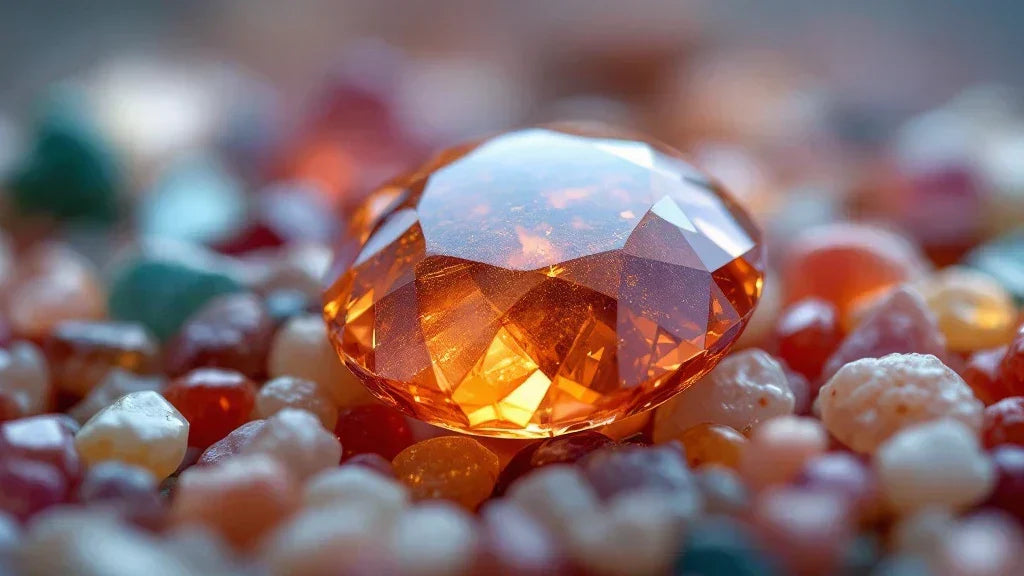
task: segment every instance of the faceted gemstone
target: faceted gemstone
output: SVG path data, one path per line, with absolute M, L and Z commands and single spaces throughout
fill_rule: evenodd
M 158 344 L 142 325 L 132 323 L 67 321 L 58 324 L 44 343 L 44 351 L 49 361 L 53 383 L 61 391 L 76 397 L 84 397 L 114 368 L 140 373 L 149 373 L 157 370 Z
M 189 421 L 189 445 L 201 448 L 206 448 L 224 437 L 239 426 L 248 421 L 255 404 L 255 385 L 243 375 L 235 371 L 212 368 L 202 368 L 193 371 L 173 381 L 164 391 L 163 396 Z
M 209 302 L 187 321 L 169 345 L 165 360 L 166 372 L 172 376 L 179 376 L 197 367 L 215 367 L 238 371 L 248 377 L 258 380 L 265 378 L 266 362 L 274 329 L 274 325 L 261 300 L 256 295 L 240 293 L 221 296 Z
M 739 466 L 739 462 L 747 443 L 747 439 L 737 431 L 727 426 L 709 423 L 702 423 L 688 429 L 682 433 L 678 439 L 682 443 L 689 466 L 694 469 L 706 464 L 716 464 L 735 469 Z
M 375 453 L 387 459 L 391 460 L 414 442 L 413 434 L 404 416 L 388 406 L 375 404 L 356 407 L 342 412 L 338 416 L 334 432 L 341 442 L 343 449 L 342 459 L 346 460 L 358 454 Z
M 839 315 L 835 306 L 828 302 L 818 299 L 807 299 L 796 303 L 784 310 L 775 327 L 779 357 L 786 362 L 788 367 L 812 381 L 817 380 L 826 362 L 841 341 L 842 335 Z
M 475 439 L 459 436 L 442 436 L 414 444 L 399 454 L 394 460 L 396 476 L 409 487 L 415 499 L 450 499 L 472 511 L 491 494 L 499 473 L 499 459 Z
M 428 165 L 379 189 L 364 206 L 361 252 L 356 257 L 342 247 L 324 308 L 332 340 L 340 355 L 376 397 L 434 425 L 490 436 L 541 437 L 594 427 L 659 405 L 712 368 L 740 335 L 761 294 L 763 271 L 759 233 L 741 207 L 666 147 L 606 131 L 562 127 L 521 130 L 446 152 Z

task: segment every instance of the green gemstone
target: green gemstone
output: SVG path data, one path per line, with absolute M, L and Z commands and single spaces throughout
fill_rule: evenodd
M 143 254 L 124 263 L 114 276 L 109 295 L 109 310 L 112 317 L 118 320 L 140 322 L 161 340 L 165 340 L 176 333 L 185 320 L 210 300 L 220 295 L 240 291 L 244 288 L 238 279 L 228 272 L 212 267 L 208 262 L 180 257 Z
M 776 576 L 780 573 L 773 560 L 757 547 L 753 538 L 743 526 L 730 519 L 713 517 L 698 523 L 687 537 L 683 548 L 677 560 L 674 571 L 677 576 Z
M 7 192 L 13 205 L 20 213 L 48 215 L 60 220 L 85 220 L 109 223 L 117 217 L 118 208 L 117 191 L 117 170 L 110 150 L 81 114 L 64 98 L 50 104 L 37 122 L 34 139 L 25 157 L 15 167 L 7 183 Z

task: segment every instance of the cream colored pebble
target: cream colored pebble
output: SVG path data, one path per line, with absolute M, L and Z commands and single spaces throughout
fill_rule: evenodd
M 822 422 L 833 436 L 857 452 L 871 453 L 884 441 L 902 429 L 917 423 L 943 418 L 957 419 L 976 434 L 981 428 L 983 406 L 960 376 L 934 356 L 917 354 L 891 354 L 878 359 L 870 358 L 850 362 L 841 368 L 819 392 L 819 404 Z
M 278 460 L 297 478 L 306 479 L 321 471 L 339 465 L 342 448 L 337 438 L 323 427 L 318 419 L 308 411 L 292 408 L 286 408 L 267 419 L 265 424 L 242 449 L 241 454 L 266 454 Z
M 371 398 L 362 385 L 340 360 L 328 338 L 322 318 L 318 315 L 301 315 L 291 319 L 277 332 L 271 346 L 268 361 L 268 370 L 271 377 L 290 376 L 311 380 L 318 383 L 328 392 L 339 407 L 350 407 L 369 402 Z
M 975 432 L 957 420 L 941 419 L 908 427 L 892 437 L 879 447 L 874 459 L 882 493 L 893 508 L 903 512 L 916 510 L 930 506 L 938 506 L 959 509 L 978 503 L 985 499 L 994 487 L 995 477 L 994 466 L 980 445 Z
M 318 417 L 325 428 L 333 430 L 337 422 L 338 414 L 338 408 L 329 393 L 319 384 L 312 380 L 287 376 L 281 376 L 265 383 L 260 389 L 256 397 L 255 413 L 257 418 L 266 419 L 286 408 L 297 408 L 306 410 Z
M 728 356 L 711 372 L 658 409 L 655 415 L 654 438 L 656 442 L 678 437 L 685 430 L 695 425 L 705 422 L 727 425 L 742 432 L 747 431 L 758 422 L 793 412 L 795 398 L 788 385 L 785 373 L 781 365 L 767 353 L 759 349 L 747 349 Z
M 189 423 L 176 409 L 159 394 L 153 391 L 141 391 L 125 395 L 106 408 L 97 413 L 85 423 L 76 435 L 75 444 L 83 460 L 89 465 L 110 460 L 115 460 L 145 468 L 159 479 L 166 478 L 179 467 L 187 450 Z
M 478 535 L 475 519 L 458 506 L 446 502 L 432 501 L 410 508 L 398 518 L 390 541 L 390 551 L 395 559 L 400 573 L 409 576 L 456 576 L 470 573 L 478 545 Z
M 404 484 L 362 466 L 346 465 L 325 470 L 310 478 L 305 487 L 303 499 L 306 508 L 317 508 L 351 502 L 365 503 L 376 507 L 383 515 L 395 516 L 410 503 L 410 495 Z

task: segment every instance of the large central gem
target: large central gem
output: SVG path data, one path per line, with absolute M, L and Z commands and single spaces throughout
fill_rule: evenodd
M 604 130 L 559 126 L 516 131 L 443 153 L 432 162 L 373 193 L 358 219 L 367 230 L 354 257 L 340 254 L 339 273 L 328 290 L 324 310 L 334 344 L 342 358 L 375 396 L 426 422 L 473 434 L 510 437 L 544 437 L 598 426 L 656 406 L 679 392 L 713 367 L 740 335 L 761 294 L 763 268 L 759 232 L 744 211 L 715 185 L 665 146 Z

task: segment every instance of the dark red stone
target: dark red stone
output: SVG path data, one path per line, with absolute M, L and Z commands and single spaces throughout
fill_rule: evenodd
M 266 362 L 275 326 L 260 298 L 251 294 L 229 294 L 214 299 L 189 318 L 167 348 L 165 364 L 167 373 L 172 377 L 179 376 L 199 367 L 213 367 L 234 370 L 254 380 L 262 380 L 266 375 Z
M 996 469 L 997 477 L 996 485 L 986 504 L 1005 511 L 1013 515 L 1020 521 L 1024 521 L 1024 447 L 1015 445 L 1003 445 L 992 450 L 991 457 Z
M 199 368 L 173 381 L 164 391 L 165 398 L 180 411 L 189 423 L 189 445 L 201 448 L 206 448 L 218 441 L 249 420 L 255 404 L 256 389 L 253 382 L 238 372 L 214 368 Z
M 388 460 L 393 460 L 396 455 L 414 442 L 413 434 L 404 416 L 392 408 L 379 404 L 373 404 L 351 408 L 340 413 L 334 432 L 339 439 L 343 448 L 342 462 L 358 454 L 373 453 L 378 454 Z
M 1024 397 L 1016 396 L 1003 399 L 985 408 L 982 435 L 984 445 L 989 448 L 1004 444 L 1014 444 L 1024 446 Z
M 529 444 L 514 455 L 499 476 L 494 489 L 494 496 L 502 496 L 514 482 L 534 469 L 553 464 L 565 464 L 574 463 L 593 451 L 615 445 L 612 439 L 596 431 L 584 431 Z
M 842 340 L 842 333 L 838 309 L 834 305 L 823 300 L 811 298 L 794 303 L 783 311 L 778 320 L 775 329 L 779 357 L 792 369 L 812 382 L 818 380 L 826 362 Z

